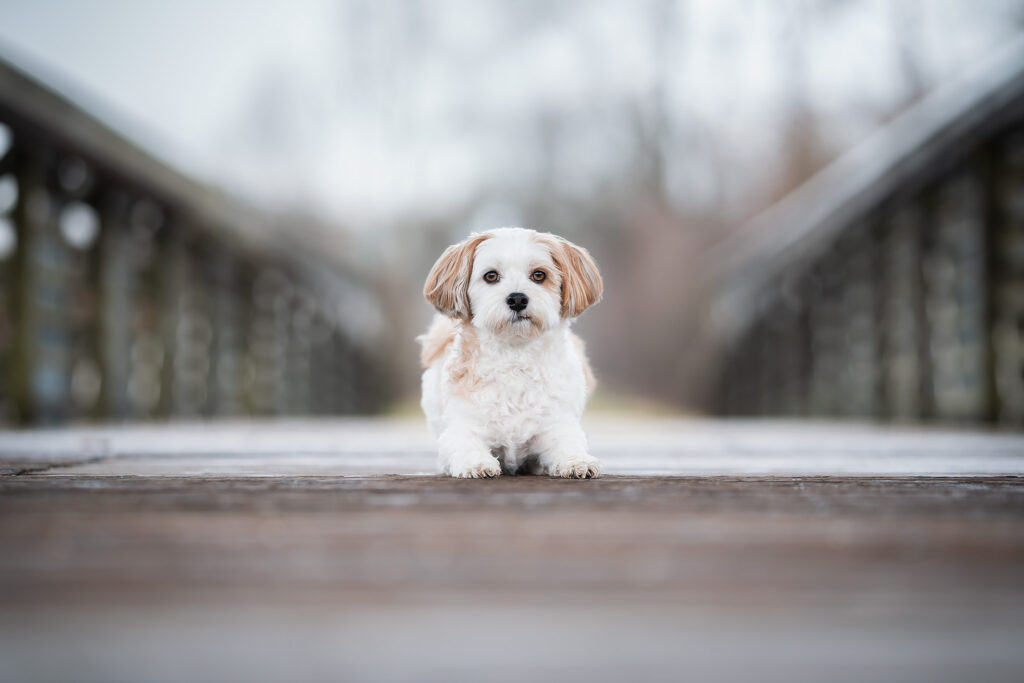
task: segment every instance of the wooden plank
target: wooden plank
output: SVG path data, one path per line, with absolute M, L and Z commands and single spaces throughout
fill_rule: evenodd
M 591 440 L 614 474 L 587 482 L 533 476 L 464 481 L 425 473 L 433 464 L 432 442 L 418 421 L 363 420 L 151 426 L 0 434 L 1 463 L 18 453 L 36 453 L 36 472 L 0 472 L 0 680 L 106 681 L 229 680 L 620 680 L 626 675 L 677 681 L 681 672 L 714 680 L 1013 680 L 1024 663 L 1024 490 L 1022 437 L 997 433 L 875 428 L 861 425 L 614 419 L 594 417 Z M 54 457 L 87 457 L 97 461 L 51 467 Z M 900 474 L 877 475 L 895 462 Z M 681 475 L 702 468 L 719 474 Z
M 977 479 L 712 477 L 611 477 L 583 482 L 524 476 L 477 482 L 438 477 L 153 478 L 25 475 L 0 479 L 0 545 L 7 550 L 0 559 L 0 579 L 8 599 L 48 602 L 68 597 L 118 601 L 210 591 L 251 595 L 290 590 L 321 592 L 399 589 L 416 593 L 467 588 L 500 592 L 663 591 L 692 600 L 747 600 L 783 605 L 809 597 L 829 601 L 936 601 L 967 607 L 976 601 L 1024 600 L 1024 482 L 1015 477 Z
M 0 479 L 0 671 L 18 680 L 193 680 L 197 660 L 209 663 L 204 680 L 271 680 L 287 671 L 289 680 L 322 680 L 330 675 L 363 680 L 449 680 L 453 678 L 511 680 L 564 673 L 567 680 L 619 680 L 625 672 L 643 672 L 646 680 L 669 680 L 683 668 L 723 680 L 748 680 L 765 666 L 775 678 L 962 680 L 967 673 L 988 680 L 1009 680 L 1024 662 L 1019 643 L 1024 634 L 1024 489 L 1019 478 L 964 479 L 704 478 L 611 477 L 585 482 L 522 477 L 480 482 L 428 477 L 168 478 L 31 475 Z

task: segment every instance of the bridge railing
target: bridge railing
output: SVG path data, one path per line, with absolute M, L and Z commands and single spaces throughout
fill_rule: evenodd
M 717 375 L 715 409 L 728 414 L 856 417 L 1024 424 L 1024 42 L 1017 41 L 972 76 L 924 100 L 743 229 L 722 251 L 726 264 L 719 277 L 710 319 L 716 340 L 728 346 Z
M 51 424 L 70 420 L 149 419 L 174 416 L 304 415 L 368 412 L 380 404 L 379 360 L 346 327 L 341 301 L 373 296 L 355 277 L 284 242 L 267 218 L 166 167 L 84 112 L 14 67 L 0 63 L 0 424 Z

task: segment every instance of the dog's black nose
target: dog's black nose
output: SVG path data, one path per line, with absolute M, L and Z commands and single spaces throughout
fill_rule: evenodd
M 507 296 L 506 302 L 511 309 L 516 312 L 520 312 L 526 308 L 529 300 L 525 294 L 516 292 Z

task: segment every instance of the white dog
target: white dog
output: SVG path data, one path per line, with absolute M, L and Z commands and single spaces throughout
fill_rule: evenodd
M 464 242 L 448 247 L 432 268 L 424 287 L 425 298 L 440 311 L 427 333 L 416 338 L 422 345 L 422 406 L 431 429 L 438 438 L 441 469 L 453 476 L 466 478 L 493 477 L 505 472 L 546 473 L 553 476 L 586 478 L 600 476 L 601 463 L 589 454 L 579 419 L 595 383 L 581 340 L 568 329 L 573 320 L 602 296 L 602 279 L 589 252 L 557 236 L 521 228 L 501 228 L 469 236 Z

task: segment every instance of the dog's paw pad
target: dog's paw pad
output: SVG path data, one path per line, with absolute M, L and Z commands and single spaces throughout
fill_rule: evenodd
M 590 456 L 585 456 L 565 460 L 554 464 L 552 468 L 552 475 L 567 478 L 595 478 L 600 476 L 602 469 L 600 461 Z
M 452 476 L 459 478 L 487 478 L 496 477 L 501 474 L 501 469 L 500 465 L 493 457 L 490 462 L 486 461 L 473 463 L 458 467 L 452 468 Z

